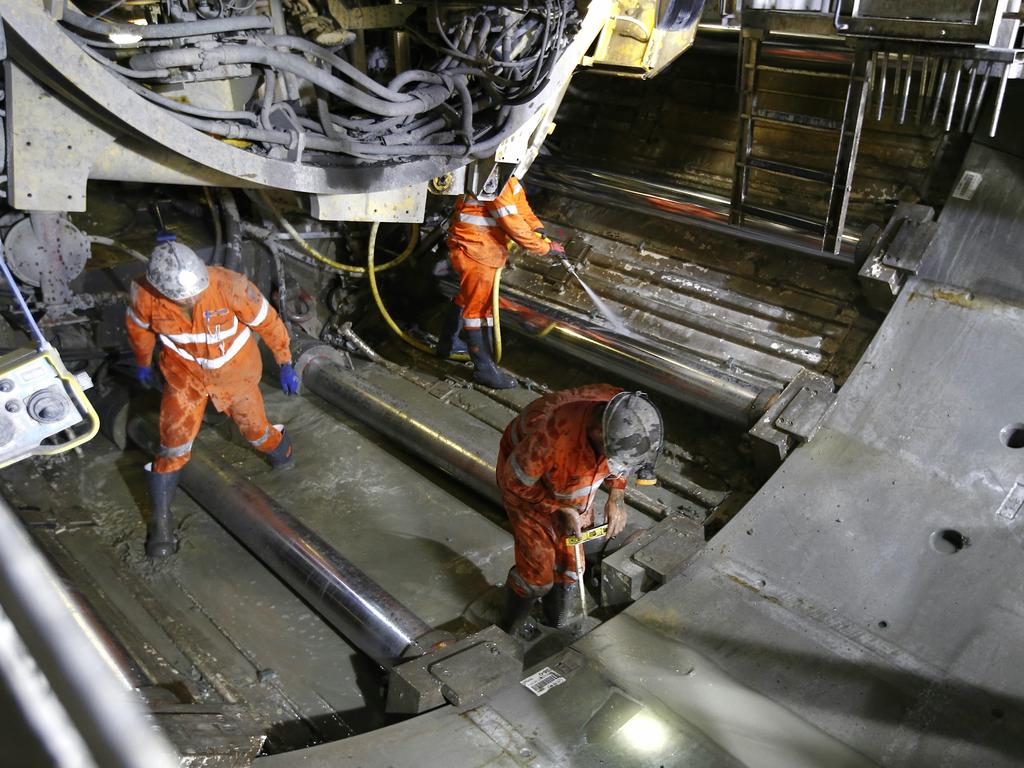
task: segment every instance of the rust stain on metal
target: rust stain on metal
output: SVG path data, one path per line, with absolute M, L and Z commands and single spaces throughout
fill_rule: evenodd
M 924 298 L 939 301 L 969 309 L 980 309 L 985 303 L 972 292 L 949 287 L 934 287 L 913 292 L 907 301 L 913 301 L 918 298 Z

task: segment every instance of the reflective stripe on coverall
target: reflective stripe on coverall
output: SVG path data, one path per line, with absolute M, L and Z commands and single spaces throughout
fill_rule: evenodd
M 515 567 L 510 574 L 511 587 L 523 597 L 541 596 L 555 583 L 572 583 L 576 577 L 575 553 L 563 542 L 567 533 L 558 513 L 561 507 L 575 508 L 582 515 L 584 528 L 593 523 L 593 502 L 596 492 L 609 476 L 607 460 L 593 450 L 587 436 L 587 427 L 594 410 L 623 390 L 606 384 L 595 384 L 546 395 L 531 403 L 506 428 L 501 439 L 496 469 L 497 483 L 503 494 L 503 503 L 512 525 L 515 544 Z M 626 477 L 610 479 L 611 488 L 626 488 Z
M 491 296 L 496 270 L 507 262 L 507 243 L 510 238 L 531 253 L 544 256 L 550 249 L 550 244 L 533 231 L 543 226 L 530 208 L 520 183 L 512 176 L 497 198 L 491 201 L 481 201 L 469 194 L 458 198 L 450 224 L 447 242 L 452 263 L 460 278 L 460 290 L 454 301 L 462 309 L 466 328 L 480 328 L 491 315 Z
M 165 379 L 160 416 L 160 451 L 153 464 L 153 471 L 163 473 L 176 471 L 188 463 L 194 438 L 199 430 L 208 398 L 218 410 L 225 412 L 235 421 L 244 437 L 261 452 L 271 452 L 280 442 L 282 434 L 268 422 L 259 385 L 263 366 L 253 330 L 264 339 L 279 365 L 291 360 L 287 331 L 277 313 L 250 280 L 225 268 L 209 267 L 209 286 L 200 294 L 189 321 L 181 308 L 152 287 L 143 277 L 133 282 L 126 320 L 128 335 L 138 366 L 150 366 L 157 337 L 163 343 L 158 362 Z

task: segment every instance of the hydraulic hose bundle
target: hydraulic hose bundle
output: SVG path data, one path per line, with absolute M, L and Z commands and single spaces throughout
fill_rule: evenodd
M 528 102 L 543 91 L 554 65 L 577 28 L 578 17 L 572 0 L 528 0 L 519 8 L 488 6 L 450 11 L 438 3 L 421 7 L 409 17 L 403 30 L 436 55 L 433 62 L 381 82 L 355 67 L 345 56 L 344 46 L 327 49 L 303 37 L 287 34 L 282 20 L 239 10 L 239 6 L 220 4 L 217 18 L 204 18 L 177 0 L 171 0 L 172 21 L 152 18 L 146 25 L 112 23 L 69 10 L 61 20 L 68 35 L 131 90 L 168 111 L 185 124 L 215 136 L 248 143 L 252 152 L 282 154 L 311 162 L 331 162 L 327 156 L 347 156 L 349 163 L 388 162 L 429 157 L 470 158 L 490 153 L 512 131 L 511 108 Z M 161 84 L 239 77 L 239 71 L 261 74 L 261 93 L 237 109 L 217 109 L 180 102 L 157 92 Z M 300 93 L 300 99 L 282 97 L 285 92 Z

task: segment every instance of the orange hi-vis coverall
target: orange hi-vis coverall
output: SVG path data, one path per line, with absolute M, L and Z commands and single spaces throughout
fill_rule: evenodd
M 575 551 L 565 544 L 566 531 L 557 510 L 563 507 L 571 507 L 581 513 L 583 526 L 593 523 L 593 502 L 597 490 L 609 477 L 608 463 L 603 455 L 595 452 L 588 438 L 588 425 L 595 409 L 623 390 L 606 384 L 595 384 L 545 395 L 530 404 L 507 426 L 501 439 L 496 469 L 497 483 L 502 492 L 504 506 L 512 525 L 515 545 L 515 566 L 510 573 L 509 584 L 521 597 L 540 597 L 555 583 L 570 583 L 576 580 Z M 625 489 L 626 477 L 610 478 L 611 488 Z
M 291 361 L 288 334 L 280 318 L 256 287 L 242 275 L 223 268 L 209 267 L 209 285 L 200 295 L 189 322 L 184 310 L 153 288 L 143 277 L 133 282 L 125 324 L 138 366 L 150 366 L 157 337 L 163 343 L 158 362 L 165 379 L 160 416 L 160 449 L 152 470 L 159 473 L 175 472 L 189 462 L 193 441 L 200 427 L 208 398 L 219 411 L 226 411 L 249 442 L 262 453 L 270 452 L 281 442 L 281 433 L 268 422 L 259 385 L 263 366 L 253 330 L 260 334 L 280 365 Z
M 491 201 L 481 201 L 469 194 L 458 198 L 450 224 L 447 242 L 452 263 L 460 278 L 460 290 L 454 302 L 462 308 L 465 328 L 479 328 L 489 321 L 491 314 L 491 296 L 496 270 L 505 264 L 508 256 L 507 243 L 510 238 L 531 253 L 544 256 L 550 249 L 550 244 L 533 231 L 543 226 L 530 207 L 519 181 L 513 175 L 498 197 Z

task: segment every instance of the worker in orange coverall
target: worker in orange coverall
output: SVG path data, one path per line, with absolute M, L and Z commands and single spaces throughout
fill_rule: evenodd
M 160 412 L 160 451 L 146 470 L 152 511 L 145 549 L 150 558 L 171 555 L 177 548 L 170 506 L 182 468 L 187 464 L 209 398 L 218 411 L 228 412 L 246 439 L 258 450 L 266 454 L 273 469 L 293 467 L 291 440 L 282 428 L 269 424 L 259 386 L 262 371 L 261 357 L 252 331 L 258 332 L 270 348 L 280 368 L 280 384 L 287 395 L 298 393 L 299 379 L 292 366 L 288 334 L 278 314 L 250 281 L 240 274 L 220 267 L 207 267 L 189 247 L 176 242 L 163 242 L 153 250 L 145 278 L 133 282 L 126 317 L 127 335 L 135 355 L 137 379 L 146 387 L 158 386 L 151 358 L 158 337 L 162 344 L 158 365 L 165 379 Z
M 625 528 L 624 490 L 630 473 L 653 478 L 653 466 L 662 448 L 664 429 L 660 412 L 644 393 L 623 391 L 608 384 L 595 384 L 545 395 L 527 406 L 505 429 L 500 445 L 496 469 L 497 481 L 514 534 L 515 562 L 506 581 L 505 606 L 498 626 L 513 635 L 518 632 L 537 598 L 541 598 L 546 624 L 564 629 L 570 621 L 571 608 L 580 603 L 574 550 L 565 543 L 566 537 L 594 524 L 593 503 L 597 489 L 608 480 L 610 487 L 604 514 L 610 539 Z
M 485 386 L 501 389 L 516 387 L 515 379 L 499 369 L 493 360 L 492 313 L 492 290 L 497 269 L 503 267 L 507 260 L 509 238 L 531 253 L 564 255 L 564 249 L 560 243 L 549 241 L 544 235 L 543 225 L 531 209 L 519 181 L 513 175 L 495 200 L 482 201 L 471 195 L 464 195 L 457 200 L 450 224 L 447 243 L 452 264 L 459 276 L 460 284 L 459 291 L 444 321 L 437 352 L 444 357 L 467 350 L 474 365 L 474 379 Z M 464 327 L 469 346 L 463 346 L 459 334 Z

